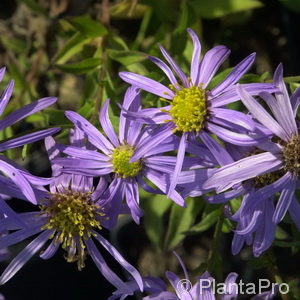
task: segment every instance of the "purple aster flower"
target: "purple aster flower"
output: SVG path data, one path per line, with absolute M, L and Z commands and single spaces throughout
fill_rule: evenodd
M 79 174 L 91 176 L 112 175 L 112 181 L 104 198 L 107 198 L 107 202 L 112 202 L 117 214 L 121 202 L 124 197 L 135 222 L 139 223 L 139 219 L 142 215 L 142 211 L 139 207 L 139 201 L 138 184 L 147 191 L 153 193 L 166 193 L 168 187 L 170 182 L 176 161 L 176 157 L 172 156 L 162 155 L 166 152 L 175 150 L 178 146 L 177 138 L 175 136 L 171 137 L 172 133 L 172 124 L 165 124 L 161 126 L 149 126 L 144 128 L 142 124 L 124 117 L 124 112 L 121 113 L 119 124 L 119 133 L 117 137 L 108 116 L 109 99 L 104 104 L 101 110 L 99 119 L 107 138 L 95 127 L 85 119 L 75 112 L 70 111 L 66 112 L 66 116 L 74 123 L 75 127 L 83 132 L 89 140 L 101 153 L 94 151 L 83 149 L 79 149 L 72 146 L 61 146 L 61 151 L 74 158 L 66 158 L 56 159 L 55 162 L 63 166 L 65 172 L 71 172 Z M 139 94 L 139 89 L 132 87 L 126 91 L 123 106 L 127 109 L 137 113 L 140 109 Z M 185 160 L 183 168 L 187 168 L 194 165 L 203 166 L 211 165 L 210 159 L 211 155 L 207 149 L 203 149 L 203 156 L 207 156 L 207 160 L 203 159 L 200 164 L 200 160 L 190 157 Z M 185 201 L 175 189 L 169 197 L 179 205 L 183 206 Z M 147 180 L 154 184 L 157 188 L 155 189 L 148 184 Z
M 79 270 L 83 268 L 86 255 L 89 254 L 104 277 L 116 287 L 126 293 L 128 289 L 127 285 L 109 268 L 96 246 L 94 240 L 100 243 L 116 260 L 123 267 L 134 277 L 140 290 L 144 290 L 141 277 L 135 268 L 125 261 L 118 251 L 99 233 L 110 217 L 110 209 L 103 200 L 102 196 L 107 187 L 107 181 L 101 177 L 95 190 L 93 186 L 93 181 L 91 177 L 78 175 L 61 173 L 59 166 L 52 162 L 54 179 L 50 186 L 50 193 L 40 186 L 36 187 L 39 211 L 17 214 L 25 225 L 21 225 L 12 218 L 8 217 L 0 220 L 0 227 L 10 233 L 0 238 L 0 248 L 6 248 L 34 235 L 37 235 L 9 264 L 0 277 L 0 284 L 4 284 L 19 271 L 30 258 L 48 244 L 39 254 L 42 259 L 49 259 L 55 254 L 60 245 L 66 252 L 66 261 L 71 262 L 77 262 Z M 50 161 L 60 155 L 56 144 L 52 137 L 47 137 L 45 143 Z M 26 200 L 21 190 L 10 179 L 6 179 L 8 186 L 7 193 L 11 192 L 11 196 Z M 79 147 L 86 148 L 83 144 L 84 138 L 80 131 L 75 131 L 71 136 L 71 144 Z M 48 243 L 49 239 L 53 240 Z
M 186 268 L 179 256 L 175 253 L 184 272 L 184 279 L 180 279 L 177 275 L 172 272 L 168 271 L 165 274 L 174 291 L 174 292 L 169 291 L 166 284 L 161 279 L 152 277 L 143 277 L 145 292 L 148 296 L 143 297 L 144 300 L 201 300 L 205 299 L 214 300 L 219 296 L 217 299 L 224 300 L 234 300 L 239 298 L 239 291 L 243 296 L 246 292 L 240 289 L 239 285 L 236 282 L 238 274 L 233 272 L 228 275 L 221 287 L 216 285 L 215 279 L 207 272 L 204 273 L 199 277 L 194 285 L 190 282 Z M 111 297 L 108 300 L 124 299 L 128 296 L 133 295 L 135 291 L 138 291 L 138 285 L 133 281 L 129 281 L 127 284 L 132 293 L 124 293 L 119 290 L 115 291 Z M 278 287 L 274 288 L 274 289 L 257 295 L 251 298 L 253 300 L 271 300 L 277 293 Z M 220 295 L 217 295 L 219 291 Z
M 128 113 L 128 117 L 134 117 L 140 122 L 152 124 L 159 124 L 167 122 L 171 124 L 169 130 L 182 133 L 181 139 L 178 150 L 178 157 L 173 178 L 168 193 L 172 192 L 175 187 L 183 161 L 187 140 L 195 139 L 195 135 L 201 138 L 204 131 L 215 134 L 225 141 L 242 146 L 258 144 L 265 136 L 256 126 L 254 122 L 246 115 L 240 112 L 224 108 L 223 106 L 241 99 L 235 88 L 239 79 L 244 75 L 254 62 L 255 53 L 250 55 L 233 68 L 226 78 L 214 87 L 210 89 L 209 84 L 222 63 L 226 60 L 231 52 L 227 47 L 220 45 L 211 49 L 200 60 L 201 48 L 199 37 L 189 28 L 188 33 L 192 39 L 194 48 L 191 63 L 190 76 L 186 75 L 161 45 L 160 49 L 169 66 L 158 58 L 150 56 L 149 59 L 155 63 L 165 74 L 170 82 L 169 88 L 158 82 L 143 76 L 128 72 L 121 72 L 120 77 L 126 82 L 156 95 L 170 103 L 166 106 L 161 108 L 151 108 L 142 110 L 138 113 Z M 253 96 L 263 91 L 273 92 L 276 90 L 273 84 L 263 83 L 243 84 L 244 89 Z
M 274 83 L 278 87 L 279 91 L 275 93 L 275 97 L 266 92 L 259 93 L 272 112 L 273 116 L 247 92 L 240 86 L 237 88 L 243 102 L 253 116 L 275 135 L 279 142 L 268 141 L 258 146 L 265 152 L 244 158 L 224 166 L 216 171 L 207 181 L 204 185 L 205 188 L 217 188 L 217 192 L 221 192 L 240 183 L 250 179 L 267 181 L 271 179 L 271 184 L 268 184 L 252 193 L 247 200 L 240 213 L 245 216 L 249 215 L 254 217 L 254 213 L 258 208 L 263 206 L 272 211 L 271 207 L 262 202 L 269 198 L 273 198 L 277 193 L 281 193 L 271 218 L 276 225 L 283 219 L 287 210 L 299 229 L 300 211 L 300 205 L 297 200 L 295 195 L 295 191 L 299 186 L 300 164 L 300 140 L 299 129 L 295 119 L 299 103 L 299 98 L 300 89 L 298 88 L 290 98 L 283 80 L 283 74 L 281 63 L 276 70 L 274 76 Z
M 17 110 L 0 120 L 0 131 L 33 114 L 51 105 L 57 101 L 57 98 L 52 97 L 48 97 L 36 101 L 25 106 Z M 31 202 L 36 202 L 32 188 L 28 180 L 16 166 L 2 155 L 0 155 L 0 172 L 11 178 L 17 185 L 21 187 L 28 197 Z M 61 129 L 58 128 L 48 128 L 50 129 L 41 130 L 18 137 L 12 138 L 8 140 L 0 142 L 0 153 L 6 150 L 17 147 L 43 139 L 48 136 L 55 134 Z M 0 98 L 0 116 L 2 115 L 12 95 L 14 84 L 15 81 L 11 80 Z M 0 82 L 1 82 L 5 73 L 5 68 L 0 68 Z

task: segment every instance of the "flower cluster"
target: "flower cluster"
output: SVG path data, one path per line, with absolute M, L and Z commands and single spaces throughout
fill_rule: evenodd
M 185 198 L 203 196 L 204 200 L 211 204 L 223 203 L 226 208 L 226 217 L 237 223 L 232 244 L 233 255 L 239 253 L 245 243 L 253 246 L 253 256 L 259 256 L 272 245 L 275 235 L 276 226 L 288 213 L 300 231 L 300 205 L 295 195 L 300 183 L 300 138 L 297 112 L 300 101 L 300 87 L 290 96 L 283 80 L 283 68 L 280 64 L 274 74 L 274 82 L 242 84 L 237 83 L 254 63 L 255 53 L 251 54 L 233 68 L 225 78 L 216 84 L 213 79 L 222 63 L 228 58 L 230 51 L 226 46 L 217 46 L 208 51 L 201 60 L 201 44 L 196 34 L 188 28 L 193 45 L 190 75 L 186 74 L 161 45 L 160 50 L 166 62 L 156 57 L 148 57 L 164 74 L 171 84 L 166 85 L 149 78 L 129 72 L 121 72 L 120 77 L 129 84 L 122 103 L 118 130 L 114 128 L 109 117 L 109 100 L 105 101 L 99 113 L 100 130 L 93 124 L 74 111 L 66 111 L 65 115 L 75 127 L 69 131 L 70 144 L 60 144 L 51 137 L 60 129 L 50 128 L 0 142 L 0 152 L 45 138 L 45 145 L 52 168 L 52 178 L 42 178 L 35 176 L 4 156 L 0 154 L 0 251 L 6 252 L 6 248 L 32 236 L 37 235 L 10 263 L 0 277 L 0 284 L 7 282 L 37 252 L 43 260 L 51 258 L 60 246 L 66 251 L 66 261 L 77 263 L 79 269 L 83 269 L 86 256 L 90 255 L 102 274 L 117 290 L 112 299 L 132 294 L 136 289 L 149 291 L 153 296 L 144 299 L 199 299 L 198 286 L 194 286 L 190 294 L 184 298 L 170 292 L 154 278 L 144 279 L 101 234 L 102 230 L 112 230 L 121 214 L 129 214 L 138 225 L 143 214 L 140 206 L 139 193 L 140 188 L 151 194 L 164 194 L 178 205 L 186 207 Z M 0 130 L 54 103 L 57 98 L 44 98 L 27 105 L 0 120 Z M 134 280 L 126 283 L 109 268 L 96 246 L 95 240 L 130 274 Z M 18 213 L 9 206 L 9 197 L 21 199 L 32 203 L 35 207 L 32 212 Z M 156 108 L 143 107 L 141 90 L 158 96 Z M 0 99 L 0 115 L 4 110 L 12 93 L 13 85 L 11 80 Z M 240 99 L 248 111 L 244 113 L 228 108 L 227 105 Z M 239 197 L 243 198 L 237 211 L 231 212 L 230 201 Z M 168 272 L 167 277 L 175 287 L 179 279 L 175 274 Z M 206 289 L 206 298 L 213 299 L 211 291 Z M 238 295 L 232 294 L 223 297 L 234 300 Z M 237 275 L 232 273 L 227 279 L 235 281 Z M 1 80 L 6 70 L 0 69 Z M 202 277 L 208 278 L 210 274 L 206 273 Z M 168 104 L 161 108 L 161 102 Z

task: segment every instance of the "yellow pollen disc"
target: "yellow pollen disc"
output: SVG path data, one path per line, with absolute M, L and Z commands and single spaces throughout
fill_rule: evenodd
M 281 171 L 283 170 L 279 170 L 274 172 L 262 174 L 258 176 L 257 176 L 253 179 L 254 183 L 254 185 L 256 188 L 260 188 L 264 187 L 273 183 L 282 177 L 285 174 Z M 258 154 L 263 153 L 263 151 L 259 149 L 256 149 L 250 153 L 249 152 L 249 156 L 257 155 Z
M 269 185 L 273 183 L 279 179 L 283 176 L 283 173 L 280 171 L 275 171 L 277 172 L 268 173 L 260 175 L 254 178 L 254 184 L 256 188 L 261 188 L 265 186 Z
M 52 237 L 55 235 L 56 242 L 61 243 L 63 248 L 68 252 L 66 258 L 68 262 L 77 261 L 79 270 L 84 267 L 85 251 L 84 239 L 85 240 L 92 236 L 92 230 L 97 228 L 102 229 L 97 217 L 104 215 L 99 206 L 93 203 L 90 192 L 80 193 L 82 192 L 74 192 L 70 190 L 67 190 L 63 193 L 58 193 L 52 194 L 48 205 L 41 205 L 41 214 L 48 216 L 48 222 L 44 225 L 42 229 L 56 230 Z
M 140 160 L 135 162 L 129 162 L 134 153 L 134 149 L 132 146 L 126 145 L 121 145 L 113 151 L 111 163 L 112 161 L 114 172 L 118 174 L 121 178 L 133 177 L 137 175 L 140 171 L 142 167 L 141 161 Z
M 284 168 L 284 169 L 287 173 L 288 171 L 296 175 L 296 176 L 300 176 L 300 135 L 295 135 L 289 142 L 284 145 L 283 150 Z
M 206 92 L 205 90 L 195 86 L 192 86 L 188 88 L 182 88 L 181 90 L 175 91 L 175 96 L 172 101 L 171 108 L 169 112 L 175 124 L 178 131 L 186 132 L 199 131 L 203 128 L 206 120 L 207 113 Z

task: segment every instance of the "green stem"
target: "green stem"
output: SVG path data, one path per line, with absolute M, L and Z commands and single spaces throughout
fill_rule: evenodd
M 270 264 L 270 271 L 276 283 L 279 284 L 283 283 L 283 280 L 278 267 L 276 257 L 272 248 L 269 248 L 271 249 L 267 252 L 267 256 L 266 256 Z M 287 300 L 289 299 L 288 294 L 280 294 L 282 299 L 283 300 Z
M 219 250 L 220 240 L 222 233 L 222 228 L 224 220 L 224 216 L 222 213 L 220 217 L 218 220 L 217 225 L 216 223 L 213 239 L 213 243 L 211 248 L 209 252 L 208 259 L 208 270 L 210 273 L 215 272 L 217 276 L 217 277 L 221 277 L 220 270 L 216 270 L 217 261 L 220 256 L 219 255 Z

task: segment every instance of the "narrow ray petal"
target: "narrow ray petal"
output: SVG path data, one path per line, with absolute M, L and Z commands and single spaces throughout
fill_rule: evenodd
M 170 99 L 171 100 L 174 96 L 174 92 L 168 88 L 154 80 L 148 78 L 140 75 L 128 72 L 120 72 L 119 75 L 124 81 L 130 84 L 140 88 L 144 90 L 159 96 L 166 99 Z

